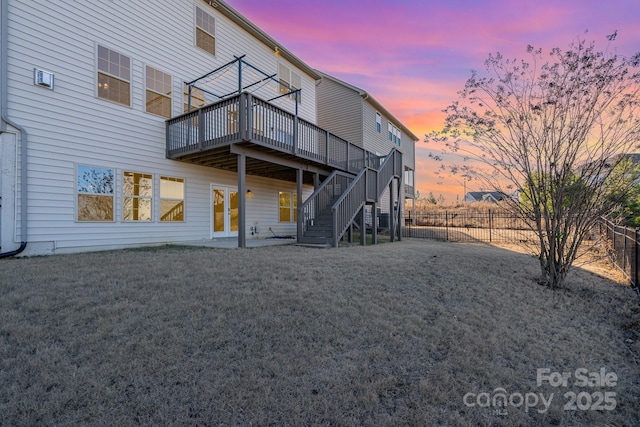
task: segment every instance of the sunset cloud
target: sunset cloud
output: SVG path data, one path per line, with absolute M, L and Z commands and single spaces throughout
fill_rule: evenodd
M 457 177 L 434 173 L 442 164 L 427 156 L 438 148 L 422 141 L 425 134 L 442 126 L 445 116 L 442 110 L 454 100 L 473 70 L 482 71 L 484 61 L 490 53 L 500 52 L 507 56 L 523 58 L 528 44 L 547 50 L 554 47 L 566 48 L 579 37 L 596 41 L 598 49 L 613 49 L 620 54 L 629 55 L 640 49 L 640 25 L 636 24 L 640 13 L 640 2 L 636 0 L 618 0 L 606 3 L 593 0 L 541 0 L 534 2 L 503 0 L 431 0 L 325 0 L 321 2 L 298 0 L 227 0 L 229 4 L 311 66 L 368 91 L 421 139 L 417 144 L 416 175 L 417 187 L 422 194 L 443 194 L 447 200 L 453 202 L 461 187 Z M 618 30 L 618 39 L 609 47 L 605 36 Z

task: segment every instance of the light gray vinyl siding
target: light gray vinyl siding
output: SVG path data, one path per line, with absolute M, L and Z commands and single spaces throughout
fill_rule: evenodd
M 383 156 L 388 154 L 394 147 L 403 154 L 403 166 L 415 171 L 415 142 L 405 133 L 394 119 L 383 109 L 379 109 L 368 99 L 369 95 L 357 91 L 351 86 L 329 77 L 324 77 L 318 87 L 318 117 L 319 125 L 337 135 L 357 143 L 365 149 Z M 401 142 L 399 146 L 388 138 L 388 125 L 391 121 L 401 132 Z M 378 206 L 382 212 L 388 213 L 390 209 L 389 204 L 390 196 L 388 187 L 382 194 Z M 394 186 L 394 200 L 404 199 L 404 186 L 400 187 L 400 195 Z M 381 115 L 381 128 L 379 133 L 376 127 L 376 112 Z M 402 210 L 405 203 L 400 201 L 399 205 Z
M 318 125 L 322 128 L 352 143 L 361 147 L 363 146 L 362 121 L 362 99 L 359 93 L 350 88 L 339 84 L 328 78 L 323 78 L 318 86 Z
M 165 159 L 165 124 L 163 118 L 145 112 L 145 66 L 149 65 L 172 76 L 172 109 L 175 116 L 183 111 L 183 82 L 194 79 L 244 54 L 251 64 L 271 74 L 276 74 L 278 62 L 284 60 L 206 3 L 200 0 L 163 2 L 160 8 L 154 2 L 120 1 L 31 0 L 27 1 L 9 1 L 9 67 L 8 86 L 9 118 L 26 129 L 29 137 L 28 174 L 28 248 L 35 253 L 74 251 L 86 248 L 106 248 L 151 243 L 210 238 L 211 220 L 210 183 L 237 185 L 236 174 Z M 154 179 L 153 210 L 159 207 L 159 179 L 161 175 L 185 179 L 186 222 L 182 223 L 162 223 L 157 220 L 148 223 L 122 222 L 122 174 L 125 170 L 152 174 Z M 116 170 L 115 223 L 85 223 L 76 221 L 76 169 L 78 165 L 106 167 Z M 131 58 L 131 107 L 120 105 L 96 97 L 96 45 L 102 45 Z M 253 226 L 255 220 L 266 227 L 283 227 L 278 222 L 277 190 L 295 187 L 292 183 L 247 177 L 247 186 L 256 188 L 255 197 L 247 201 L 247 227 Z M 216 57 L 195 46 L 194 17 L 196 5 L 216 18 Z M 289 63 L 290 68 L 302 76 L 303 102 L 299 111 L 301 118 L 316 122 L 315 80 Z M 44 69 L 55 74 L 55 91 L 33 85 L 33 68 Z M 277 95 L 275 85 L 263 85 L 255 94 L 267 100 Z M 295 103 L 285 98 L 280 106 L 293 112 Z M 296 229 L 294 224 L 282 232 Z M 3 221 L 3 236 L 7 232 Z

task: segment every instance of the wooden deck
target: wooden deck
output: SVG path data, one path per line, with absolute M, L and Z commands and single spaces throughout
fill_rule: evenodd
M 396 194 L 400 194 L 403 170 L 401 153 L 393 148 L 387 156 L 378 156 L 319 127 L 248 93 L 242 93 L 166 121 L 166 156 L 170 159 L 236 172 L 238 176 L 239 212 L 238 246 L 246 247 L 245 206 L 246 174 L 295 182 L 297 186 L 298 223 L 297 227 L 298 241 L 308 232 L 310 224 L 326 221 L 328 231 L 322 240 L 334 246 L 358 215 L 364 224 L 364 205 L 377 203 L 387 186 L 392 189 L 392 182 L 397 179 L 398 185 Z M 302 184 L 314 185 L 315 193 L 306 201 L 302 200 Z M 340 186 L 332 183 L 336 173 L 340 174 Z M 331 181 L 331 198 L 324 195 Z M 397 236 L 401 238 L 399 216 L 395 222 L 398 226 Z M 394 202 L 391 196 L 389 211 L 393 211 Z

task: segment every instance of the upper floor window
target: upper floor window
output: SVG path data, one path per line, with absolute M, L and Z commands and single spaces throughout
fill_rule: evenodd
M 215 18 L 210 15 L 200 8 L 196 6 L 196 45 L 206 51 L 214 55 L 216 54 L 215 31 Z
M 171 118 L 171 109 L 172 79 L 170 75 L 149 66 L 146 66 L 146 111 L 150 113 L 156 114 L 167 118 Z
M 392 124 L 390 122 L 388 125 L 388 139 L 394 143 L 396 145 L 400 146 L 401 142 L 401 130 Z
M 131 105 L 130 85 L 131 77 L 131 61 L 129 57 L 109 49 L 103 46 L 98 45 L 98 88 L 97 92 L 99 98 L 106 99 L 127 106 Z
M 279 63 L 278 68 L 279 92 L 282 94 L 286 94 L 290 93 L 289 98 L 295 100 L 296 98 L 296 90 L 298 103 L 302 103 L 302 94 L 300 90 L 302 85 L 302 79 L 301 75 L 289 69 L 286 65 Z
M 381 125 L 382 121 L 381 118 L 381 114 L 377 112 L 376 113 L 376 131 L 379 133 L 381 133 Z

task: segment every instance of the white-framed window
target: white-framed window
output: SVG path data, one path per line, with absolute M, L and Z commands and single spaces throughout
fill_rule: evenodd
M 400 146 L 401 142 L 401 132 L 399 128 L 390 123 L 388 123 L 388 139 L 394 143 L 396 145 Z
M 376 129 L 377 133 L 381 133 L 382 121 L 381 114 L 378 112 L 376 112 Z
M 216 55 L 215 18 L 207 13 L 201 8 L 196 6 L 195 31 L 196 46 L 204 50 L 213 55 Z
M 172 104 L 171 100 L 172 94 L 172 76 L 150 66 L 146 66 L 146 111 L 163 117 L 170 118 L 172 114 Z
M 289 93 L 289 99 L 296 100 L 296 95 L 295 91 L 299 91 L 297 93 L 298 104 L 302 104 L 302 76 L 291 69 L 283 63 L 278 63 L 278 82 L 279 80 L 278 90 L 280 94 L 285 94 Z
M 185 181 L 183 178 L 179 178 L 164 176 L 160 176 L 160 222 L 185 222 L 185 204 L 184 200 L 185 190 Z
M 297 193 L 293 192 L 279 192 L 279 222 L 297 222 Z
M 405 166 L 404 175 L 404 180 L 405 184 L 412 186 L 414 186 L 414 181 L 415 177 L 414 172 L 413 170 Z
M 76 217 L 78 221 L 89 221 L 110 222 L 114 222 L 114 208 L 115 170 L 111 168 L 98 167 L 78 165 L 76 171 L 77 213 Z
M 152 218 L 153 186 L 153 178 L 151 174 L 123 171 L 123 221 L 143 221 L 150 222 Z
M 97 97 L 127 106 L 131 105 L 131 58 L 101 45 L 97 45 Z

